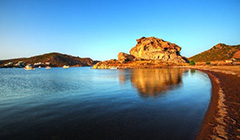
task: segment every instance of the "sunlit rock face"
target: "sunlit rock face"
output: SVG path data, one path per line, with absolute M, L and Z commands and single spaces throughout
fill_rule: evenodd
M 122 63 L 123 62 L 129 61 L 133 61 L 135 57 L 126 53 L 120 52 L 118 55 L 118 61 Z
M 139 92 L 140 96 L 145 97 L 153 96 L 157 96 L 163 94 L 165 91 L 173 89 L 178 87 L 181 86 L 182 80 L 182 74 L 188 70 L 182 69 L 132 69 L 131 72 L 131 80 L 133 87 L 137 88 L 138 92 Z
M 137 45 L 130 50 L 130 54 L 134 56 L 135 58 L 139 59 L 156 60 L 160 60 L 165 62 L 184 63 L 187 61 L 180 55 L 181 47 L 180 47 L 177 45 L 163 40 L 158 38 L 153 37 L 149 37 L 147 38 L 143 37 L 139 39 L 137 39 Z
M 235 53 L 234 52 L 233 58 L 238 59 L 240 59 L 240 50 L 238 51 Z
M 139 39 L 137 39 L 137 45 L 130 50 L 130 54 L 125 53 L 121 52 L 118 55 L 118 60 L 114 60 L 114 59 L 106 61 L 103 61 L 98 63 L 93 66 L 94 69 L 106 69 L 117 68 L 121 69 L 132 68 L 159 68 L 165 66 L 182 65 L 187 65 L 188 61 L 187 58 L 181 56 L 180 53 L 181 49 L 182 48 L 177 45 L 163 40 L 158 38 L 153 37 L 149 37 L 147 38 L 143 37 Z

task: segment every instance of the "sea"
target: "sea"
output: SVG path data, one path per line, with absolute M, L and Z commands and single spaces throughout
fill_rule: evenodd
M 197 70 L 174 68 L 146 69 L 91 69 L 91 67 L 78 67 L 69 69 L 57 68 L 45 69 L 43 68 L 27 71 L 22 68 L 4 68 L 0 69 L 0 140 L 92 140 L 142 140 L 152 140 L 156 139 L 169 140 L 192 140 L 196 138 L 199 131 L 210 101 L 211 95 L 211 83 L 207 74 Z

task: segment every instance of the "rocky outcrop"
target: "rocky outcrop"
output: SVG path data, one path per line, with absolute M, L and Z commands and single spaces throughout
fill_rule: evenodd
M 112 59 L 111 60 L 105 61 L 100 62 L 94 65 L 93 68 L 94 69 L 117 69 L 115 68 L 121 69 L 125 69 L 142 68 L 160 68 L 170 66 L 176 65 L 177 64 L 170 63 L 166 63 L 159 61 L 150 60 L 136 61 L 128 61 L 123 63 L 118 60 Z
M 122 69 L 129 68 L 158 68 L 177 65 L 187 65 L 188 60 L 180 55 L 181 47 L 175 44 L 153 37 L 151 37 L 147 38 L 143 37 L 139 39 L 137 39 L 137 45 L 130 50 L 130 54 L 125 53 L 121 52 L 118 55 L 118 60 L 113 59 L 106 61 L 100 62 L 93 66 L 94 69 L 101 69 L 122 68 Z
M 222 43 L 218 43 L 218 44 L 212 47 L 211 49 L 222 49 L 226 46 L 228 46 L 226 44 Z
M 118 55 L 118 61 L 122 63 L 125 62 L 129 61 L 133 61 L 135 57 L 126 53 L 120 52 Z
M 240 50 L 238 51 L 235 53 L 234 52 L 233 58 L 238 59 L 240 59 Z
M 160 60 L 164 62 L 184 63 L 187 61 L 180 55 L 181 47 L 180 47 L 177 45 L 163 40 L 158 38 L 153 37 L 149 37 L 147 38 L 143 37 L 139 39 L 137 39 L 137 45 L 130 50 L 130 54 L 134 56 L 134 57 L 138 59 L 155 60 Z

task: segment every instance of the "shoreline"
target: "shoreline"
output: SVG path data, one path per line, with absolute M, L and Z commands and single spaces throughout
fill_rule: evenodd
M 188 68 L 199 70 L 206 73 L 209 77 L 211 81 L 212 87 L 212 92 L 210 102 L 206 113 L 204 118 L 199 132 L 196 139 L 199 140 L 205 139 L 218 140 L 232 139 L 236 140 L 240 140 L 240 103 L 240 75 L 238 75 L 232 71 L 223 71 L 205 68 L 205 67 L 193 67 Z

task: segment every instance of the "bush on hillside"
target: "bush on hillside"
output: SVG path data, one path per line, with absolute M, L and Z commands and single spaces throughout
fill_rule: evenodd
M 192 60 L 188 63 L 191 65 L 195 65 L 195 61 L 193 60 Z

